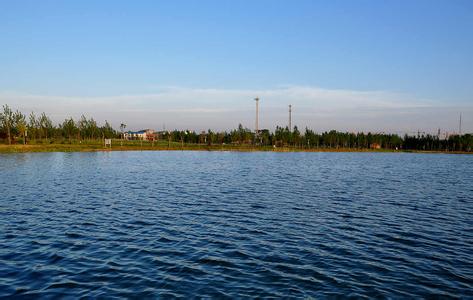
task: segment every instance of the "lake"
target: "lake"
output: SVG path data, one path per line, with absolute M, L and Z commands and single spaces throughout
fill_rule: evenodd
M 152 152 L 41 153 L 0 155 L 0 297 L 22 296 L 39 297 L 96 297 L 161 298 L 198 296 L 216 298 L 274 297 L 279 298 L 320 298 L 341 296 L 410 298 L 439 296 L 444 297 L 470 297 L 473 286 L 473 155 L 386 153 L 265 153 L 156 151 Z

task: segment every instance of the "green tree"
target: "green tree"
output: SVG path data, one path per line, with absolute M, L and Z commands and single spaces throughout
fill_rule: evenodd
M 40 117 L 39 122 L 39 126 L 42 137 L 45 137 L 47 141 L 47 139 L 52 136 L 54 129 L 53 123 L 52 122 L 50 118 L 43 112 Z
M 115 136 L 116 136 L 116 132 L 108 122 L 106 119 L 104 126 L 101 127 L 101 131 L 102 131 L 104 137 L 107 138 L 111 138 Z
M 3 112 L 0 113 L 0 122 L 4 131 L 6 132 L 8 140 L 8 144 L 11 145 L 12 137 L 12 129 L 14 120 L 13 117 L 13 113 L 9 106 L 4 104 L 3 108 Z
M 120 124 L 121 138 L 121 146 L 123 146 L 124 133 L 125 127 L 126 129 L 126 124 L 122 123 Z
M 27 128 L 26 117 L 21 112 L 17 111 L 16 111 L 14 115 L 14 120 L 16 132 L 23 138 L 23 143 L 26 144 L 26 134 Z
M 31 112 L 29 116 L 28 129 L 28 131 L 30 138 L 36 138 L 37 136 L 38 122 L 35 114 L 33 113 L 35 112 Z
M 73 136 L 77 133 L 78 129 L 72 117 L 68 119 L 67 119 L 63 122 L 61 128 L 62 126 L 63 135 L 64 137 L 68 137 L 69 141 L 71 141 L 72 137 Z
M 77 126 L 79 131 L 79 135 L 81 139 L 83 139 L 87 137 L 87 129 L 88 123 L 87 118 L 83 115 L 82 115 L 79 121 Z

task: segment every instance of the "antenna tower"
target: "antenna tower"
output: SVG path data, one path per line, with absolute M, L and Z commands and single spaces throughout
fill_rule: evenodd
M 289 130 L 291 133 L 292 129 L 292 105 L 289 105 Z
M 256 106 L 256 111 L 255 128 L 255 134 L 258 135 L 259 131 L 259 98 L 257 97 L 255 98 Z

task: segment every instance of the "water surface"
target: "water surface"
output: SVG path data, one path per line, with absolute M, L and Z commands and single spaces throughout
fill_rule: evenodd
M 198 295 L 217 298 L 276 297 L 292 298 L 347 296 L 387 297 L 416 297 L 420 296 L 469 297 L 473 286 L 473 156 L 387 153 L 277 153 L 176 152 L 44 153 L 0 155 L 0 297 L 20 296 L 121 297 L 148 298 Z

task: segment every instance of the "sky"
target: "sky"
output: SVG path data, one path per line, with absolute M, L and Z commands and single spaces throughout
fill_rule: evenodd
M 378 0 L 337 1 L 297 0 L 143 1 L 71 1 L 47 1 L 0 0 L 0 104 L 6 104 L 25 113 L 45 111 L 57 122 L 84 114 L 102 122 L 107 119 L 117 128 L 123 122 L 130 129 L 153 128 L 158 130 L 165 129 L 223 130 L 237 127 L 240 122 L 247 128 L 255 128 L 255 96 L 260 98 L 260 127 L 272 129 L 288 124 L 288 104 L 293 106 L 293 124 L 321 131 L 333 129 L 352 132 L 361 131 L 404 133 L 458 131 L 460 112 L 463 120 L 463 131 L 473 132 L 473 1 L 449 0 Z

